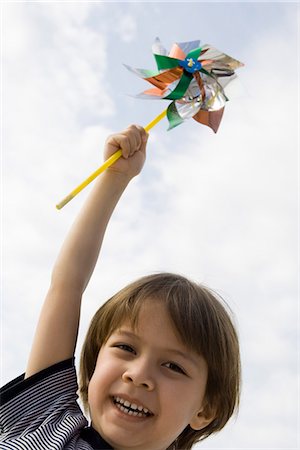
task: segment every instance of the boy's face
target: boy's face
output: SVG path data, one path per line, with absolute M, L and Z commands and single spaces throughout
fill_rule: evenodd
M 207 364 L 201 356 L 188 350 L 178 338 L 165 307 L 159 301 L 148 301 L 141 308 L 136 329 L 132 329 L 130 322 L 126 322 L 114 332 L 100 350 L 95 369 L 88 388 L 88 396 L 92 425 L 115 450 L 165 450 L 188 425 L 195 429 L 203 428 L 210 422 L 201 414 L 207 379 Z

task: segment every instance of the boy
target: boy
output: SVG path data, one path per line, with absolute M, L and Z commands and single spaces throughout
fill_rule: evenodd
M 87 422 L 76 401 L 77 384 L 74 360 L 82 296 L 94 269 L 100 250 L 106 228 L 113 211 L 130 180 L 140 172 L 145 162 L 147 135 L 143 128 L 133 125 L 122 132 L 111 136 L 105 146 L 105 160 L 121 147 L 123 156 L 96 181 L 94 188 L 65 241 L 54 267 L 50 287 L 42 309 L 25 374 L 2 388 L 2 409 L 0 418 L 3 432 L 0 438 L 1 449 L 44 450 L 56 449 L 77 450 L 106 449 L 125 450 L 164 450 L 172 448 L 189 449 L 196 442 L 221 429 L 231 416 L 238 402 L 240 375 L 239 353 L 237 336 L 229 316 L 224 307 L 211 291 L 175 274 L 159 274 L 145 277 L 126 287 L 109 300 L 96 312 L 87 335 L 81 358 L 80 389 L 85 408 L 91 419 L 91 426 L 87 428 Z

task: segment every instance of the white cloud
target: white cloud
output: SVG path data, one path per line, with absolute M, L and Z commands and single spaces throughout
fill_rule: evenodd
M 117 25 L 117 30 L 119 34 L 123 41 L 127 42 L 131 42 L 132 41 L 136 38 L 137 32 L 136 20 L 135 19 L 132 15 L 128 14 L 125 14 L 120 17 L 119 22 Z

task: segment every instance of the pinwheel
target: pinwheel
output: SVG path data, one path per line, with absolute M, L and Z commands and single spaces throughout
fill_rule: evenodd
M 206 44 L 200 47 L 200 40 L 174 44 L 169 55 L 157 37 L 152 49 L 157 65 L 157 71 L 151 71 L 143 69 L 134 69 L 129 66 L 125 65 L 127 69 L 149 82 L 156 87 L 137 95 L 138 98 L 147 98 L 173 100 L 167 109 L 167 115 L 169 122 L 169 130 L 180 124 L 186 119 L 192 117 L 197 121 L 210 127 L 217 132 L 223 114 L 225 103 L 227 99 L 223 88 L 235 77 L 235 70 L 244 64 Z
M 198 122 L 208 126 L 216 133 L 222 119 L 225 104 L 228 99 L 224 91 L 225 86 L 236 76 L 235 70 L 244 64 L 223 53 L 211 46 L 206 44 L 201 47 L 200 40 L 173 44 L 169 55 L 157 37 L 152 48 L 158 70 L 152 71 L 141 69 L 135 69 L 127 65 L 124 66 L 132 72 L 141 77 L 155 86 L 136 96 L 137 98 L 171 100 L 169 106 L 144 128 L 148 131 L 154 127 L 163 117 L 167 116 L 169 123 L 169 130 L 179 125 L 191 117 Z M 116 152 L 100 167 L 60 202 L 56 205 L 57 209 L 61 209 L 99 175 L 122 156 L 121 149 Z

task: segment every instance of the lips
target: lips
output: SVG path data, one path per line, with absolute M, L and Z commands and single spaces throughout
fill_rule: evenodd
M 146 418 L 147 417 L 153 416 L 153 414 L 148 408 L 138 401 L 134 400 L 130 400 L 121 395 L 117 395 L 112 397 L 113 402 L 120 411 L 131 416 Z

